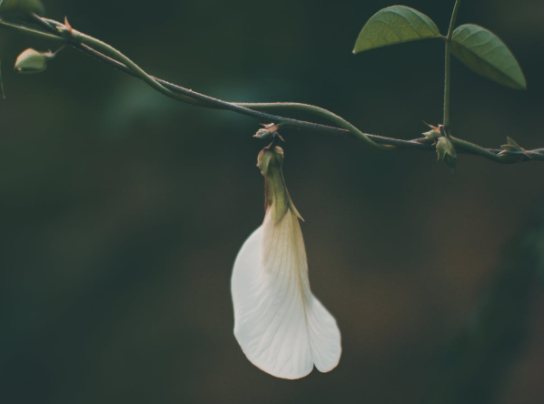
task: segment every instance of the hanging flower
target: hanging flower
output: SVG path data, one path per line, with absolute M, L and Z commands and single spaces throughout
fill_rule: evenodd
M 236 258 L 231 283 L 235 320 L 234 334 L 244 353 L 255 366 L 276 377 L 288 379 L 299 379 L 309 374 L 315 365 L 320 372 L 329 372 L 337 366 L 341 353 L 340 332 L 334 318 L 312 293 L 309 284 L 307 257 L 299 221 L 301 217 L 293 204 L 286 188 L 282 171 L 283 151 L 280 147 L 268 146 L 258 156 L 258 166 L 265 178 L 266 215 L 263 224 L 247 239 Z

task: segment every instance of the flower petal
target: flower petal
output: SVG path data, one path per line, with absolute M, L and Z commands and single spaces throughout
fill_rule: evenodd
M 307 261 L 303 238 L 297 217 L 289 210 L 276 226 L 271 218 L 273 209 L 269 209 L 264 222 L 247 240 L 240 251 L 235 262 L 231 284 L 235 315 L 235 335 L 245 354 L 254 365 L 273 376 L 289 379 L 296 379 L 306 376 L 311 372 L 314 364 L 321 372 L 329 371 L 337 366 L 341 355 L 340 333 L 334 318 L 312 294 L 309 285 Z

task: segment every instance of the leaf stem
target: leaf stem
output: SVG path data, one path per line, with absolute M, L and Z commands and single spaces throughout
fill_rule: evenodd
M 450 95 L 451 67 L 451 50 L 450 50 L 452 35 L 461 0 L 456 0 L 451 17 L 451 18 L 445 44 L 445 74 L 444 97 L 443 125 L 448 136 L 450 134 Z

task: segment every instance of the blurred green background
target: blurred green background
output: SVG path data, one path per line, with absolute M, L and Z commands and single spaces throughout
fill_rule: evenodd
M 506 166 L 462 154 L 455 175 L 431 153 L 407 152 L 384 154 L 370 150 L 354 140 L 285 130 L 285 177 L 293 199 L 306 221 L 303 225 L 313 290 L 338 320 L 343 340 L 343 354 L 339 367 L 329 374 L 314 373 L 297 382 L 275 379 L 248 363 L 233 336 L 230 275 L 238 248 L 263 219 L 263 179 L 255 166 L 257 154 L 265 144 L 251 137 L 261 122 L 228 112 L 201 109 L 164 98 L 136 80 L 123 75 L 70 48 L 61 53 L 43 74 L 22 77 L 10 68 L 18 53 L 28 47 L 45 50 L 56 45 L 1 29 L 0 44 L 6 100 L 0 102 L 0 280 L 1 284 L 0 402 L 55 404 L 128 403 L 467 403 L 530 404 L 542 402 L 543 358 L 543 167 L 540 162 Z M 364 22 L 379 9 L 394 4 L 389 0 L 349 1 L 310 0 L 246 1 L 92 1 L 49 0 L 46 15 L 61 21 L 66 14 L 73 27 L 112 44 L 153 74 L 201 92 L 235 102 L 296 101 L 323 106 L 345 117 L 366 132 L 409 139 L 427 130 L 422 120 L 435 124 L 442 120 L 443 43 L 432 40 L 385 48 L 354 56 L 350 51 Z M 543 0 L 479 0 L 462 4 L 457 22 L 484 25 L 502 38 L 516 55 L 528 79 L 528 91 L 513 91 L 477 76 L 453 59 L 452 129 L 455 135 L 489 147 L 499 147 L 509 135 L 526 148 L 543 147 Z M 453 1 L 410 0 L 404 3 L 428 14 L 445 33 Z

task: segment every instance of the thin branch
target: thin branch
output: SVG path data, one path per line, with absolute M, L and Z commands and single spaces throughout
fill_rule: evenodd
M 364 133 L 341 117 L 323 108 L 311 105 L 296 103 L 233 103 L 221 100 L 166 81 L 150 75 L 130 59 L 116 49 L 101 41 L 73 29 L 53 20 L 35 16 L 36 21 L 43 30 L 9 22 L 0 19 L 0 26 L 17 30 L 21 32 L 44 38 L 63 42 L 120 71 L 142 80 L 156 90 L 169 97 L 189 104 L 209 108 L 228 110 L 244 115 L 253 117 L 265 122 L 274 122 L 285 128 L 291 128 L 334 135 L 349 135 L 364 142 L 368 145 L 381 150 L 400 150 L 404 149 L 428 151 L 435 151 L 433 139 L 425 138 L 418 138 L 410 140 L 399 139 Z M 500 149 L 488 149 L 459 139 L 455 139 L 456 146 L 459 153 L 478 155 L 499 163 L 514 163 L 526 161 L 543 161 L 543 149 L 530 150 L 525 153 L 519 152 L 506 152 Z M 332 122 L 340 127 L 330 126 L 262 112 L 264 110 L 298 110 L 319 116 Z M 503 151 L 502 156 L 498 154 Z

